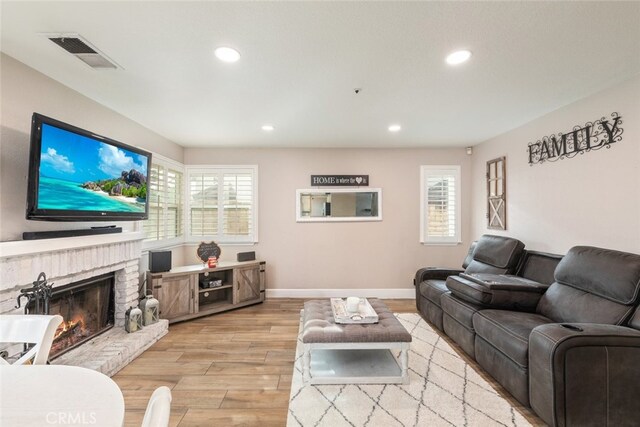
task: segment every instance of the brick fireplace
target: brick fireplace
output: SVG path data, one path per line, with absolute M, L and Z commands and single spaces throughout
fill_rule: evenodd
M 21 314 L 24 310 L 15 308 L 16 300 L 22 289 L 31 287 L 40 272 L 45 272 L 54 292 L 79 282 L 109 275 L 113 276 L 113 328 L 87 341 L 56 358 L 52 363 L 81 366 L 97 370 L 108 375 L 113 375 L 165 334 L 169 328 L 166 319 L 130 335 L 124 331 L 124 316 L 128 307 L 137 305 L 139 282 L 139 267 L 143 235 L 137 232 L 128 232 L 123 234 L 28 241 L 0 242 L 0 314 Z

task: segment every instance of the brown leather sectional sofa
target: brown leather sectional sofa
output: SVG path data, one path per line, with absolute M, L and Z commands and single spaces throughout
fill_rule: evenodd
M 564 256 L 524 250 L 524 243 L 508 237 L 485 235 L 472 245 L 461 270 L 426 268 L 418 270 L 415 279 L 417 308 L 423 317 L 451 338 L 520 402 L 530 407 L 547 423 L 554 426 L 640 426 L 640 406 L 637 402 L 640 388 L 640 255 L 593 247 L 579 246 L 573 248 Z

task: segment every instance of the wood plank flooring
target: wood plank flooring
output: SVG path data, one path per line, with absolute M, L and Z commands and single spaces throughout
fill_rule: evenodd
M 125 426 L 140 426 L 149 397 L 155 388 L 164 385 L 171 389 L 173 398 L 170 425 L 182 427 L 201 426 L 285 426 L 300 312 L 305 301 L 301 299 L 271 299 L 261 304 L 172 325 L 167 335 L 112 378 L 122 390 L 125 398 Z M 488 375 L 482 375 L 535 425 L 544 425 L 530 410 L 523 408 Z M 414 300 L 384 300 L 393 312 L 416 312 Z M 477 366 L 452 341 L 444 337 L 468 363 Z

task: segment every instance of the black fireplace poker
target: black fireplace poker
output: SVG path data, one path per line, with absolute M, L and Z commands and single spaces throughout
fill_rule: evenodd
M 53 283 L 49 284 L 47 282 L 46 274 L 42 271 L 37 277 L 36 281 L 32 282 L 33 286 L 30 288 L 22 289 L 19 296 L 17 298 L 17 305 L 15 308 L 21 308 L 21 299 L 26 297 L 27 301 L 24 307 L 25 314 L 30 314 L 29 306 L 34 307 L 34 314 L 49 314 L 49 302 L 52 295 L 52 289 Z

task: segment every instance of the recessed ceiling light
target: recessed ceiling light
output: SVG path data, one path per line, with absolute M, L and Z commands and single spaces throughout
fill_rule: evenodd
M 214 53 L 217 58 L 224 62 L 228 62 L 230 63 L 238 61 L 240 58 L 240 53 L 236 50 L 232 48 L 228 47 L 219 47 L 215 49 Z
M 397 132 L 401 130 L 401 126 L 397 124 L 396 124 L 388 126 L 388 130 L 391 132 Z
M 272 125 L 263 125 L 262 128 L 263 132 L 264 131 L 270 132 L 274 130 L 276 128 Z
M 446 57 L 446 62 L 450 65 L 457 65 L 465 62 L 470 59 L 472 55 L 471 51 L 467 50 L 460 50 L 454 52 L 450 54 Z

